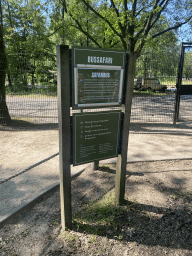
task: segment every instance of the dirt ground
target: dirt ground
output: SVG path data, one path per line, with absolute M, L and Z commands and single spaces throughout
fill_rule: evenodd
M 192 164 L 192 160 L 171 160 L 167 161 L 160 161 L 129 163 L 127 167 L 126 187 L 125 196 L 125 204 L 121 206 L 114 205 L 115 177 L 115 165 L 105 165 L 94 171 L 88 168 L 79 176 L 72 181 L 72 193 L 73 225 L 72 230 L 62 231 L 60 221 L 60 194 L 59 189 L 49 195 L 45 196 L 31 208 L 19 214 L 11 220 L 0 229 L 0 255 L 36 256 L 43 255 L 118 255 L 126 256 L 127 255 L 179 255 L 181 256 L 192 255 Z

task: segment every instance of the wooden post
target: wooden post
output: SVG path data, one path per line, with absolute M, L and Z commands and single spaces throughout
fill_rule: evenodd
M 115 195 L 116 203 L 119 204 L 123 204 L 124 200 L 125 191 L 126 173 L 127 161 L 128 145 L 129 133 L 130 125 L 131 109 L 133 90 L 134 85 L 134 81 L 136 62 L 136 53 L 132 52 L 129 53 L 129 58 L 128 65 L 126 89 L 124 93 L 125 93 L 125 102 L 124 111 L 125 111 L 122 130 L 122 141 L 121 154 L 119 154 L 117 159 L 116 180 Z
M 94 163 L 94 168 L 93 166 L 94 170 L 98 170 L 99 166 L 99 160 L 95 160 Z
M 71 144 L 70 117 L 70 81 L 69 51 L 69 47 L 64 45 L 58 45 L 57 48 L 57 73 L 58 95 L 58 104 L 59 138 L 59 157 L 60 179 L 60 193 L 61 215 L 61 222 L 63 230 L 64 228 L 72 229 L 72 219 L 71 196 L 71 173 L 70 166 Z

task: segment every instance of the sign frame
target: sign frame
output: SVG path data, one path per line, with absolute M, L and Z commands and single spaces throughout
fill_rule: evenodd
M 95 108 L 115 106 L 119 107 L 122 105 L 123 89 L 123 85 L 125 73 L 125 58 L 126 54 L 125 51 L 103 49 L 87 48 L 79 47 L 72 47 L 72 84 L 73 82 L 72 91 L 72 108 L 74 109 L 91 108 Z M 108 72 L 116 70 L 120 72 L 119 77 L 118 86 L 117 88 L 117 83 L 114 87 L 116 86 L 118 93 L 118 97 L 116 97 L 117 100 L 108 101 L 113 97 L 111 97 L 106 102 L 105 98 L 102 102 L 102 97 L 97 101 L 91 103 L 89 99 L 88 102 L 80 102 L 79 98 L 78 71 L 79 69 L 86 70 L 87 69 L 90 73 L 91 69 L 94 70 L 99 70 Z M 94 94 L 90 93 L 90 97 L 94 98 Z M 103 88 L 105 87 L 105 83 L 103 83 Z
M 124 72 L 123 67 L 117 66 L 110 66 L 112 67 L 102 65 L 98 66 L 90 65 L 79 64 L 74 67 L 74 92 L 75 100 L 74 98 L 75 103 L 75 107 L 80 108 L 86 108 L 91 107 L 96 108 L 94 107 L 115 106 L 120 106 L 122 101 L 122 94 L 123 82 L 123 78 Z M 86 104 L 79 103 L 79 99 L 78 92 L 79 94 L 78 85 L 78 69 L 94 70 L 94 69 L 103 71 L 104 70 L 108 71 L 113 70 L 120 71 L 119 89 L 118 92 L 118 100 L 113 102 L 94 103 L 84 103 Z

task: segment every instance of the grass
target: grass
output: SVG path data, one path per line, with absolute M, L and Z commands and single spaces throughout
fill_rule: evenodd
M 66 230 L 61 232 L 60 237 L 64 242 L 67 245 L 75 251 L 79 249 L 79 248 L 90 249 L 92 254 L 90 255 L 104 255 L 106 245 L 110 249 L 109 239 L 114 239 L 119 241 L 123 240 L 125 235 L 122 231 L 122 227 L 123 223 L 128 222 L 128 233 L 131 237 L 134 233 L 136 229 L 138 218 L 136 215 L 140 211 L 137 204 L 134 202 L 127 202 L 123 205 L 117 205 L 115 202 L 115 195 L 114 190 L 108 192 L 104 195 L 102 199 L 93 201 L 88 204 L 84 205 L 80 212 L 76 212 L 73 217 L 73 226 L 72 230 Z M 102 239 L 103 247 L 100 246 L 101 238 L 102 235 Z
M 158 91 L 145 90 L 144 92 L 144 90 L 142 91 L 135 91 L 134 89 L 134 93 L 139 94 L 145 96 L 165 96 L 166 95 L 171 93 L 156 92 Z
M 183 192 L 176 192 L 172 194 L 171 193 L 170 197 L 175 200 L 185 200 L 189 202 L 191 201 L 191 198 L 192 194 L 189 192 L 181 193 Z
M 76 248 L 77 247 L 78 247 L 79 240 L 79 236 L 76 234 L 72 233 L 69 231 L 65 231 L 61 232 L 59 236 L 62 238 L 66 241 L 68 246 Z
M 168 78 L 159 78 L 159 80 L 162 85 L 166 85 L 168 87 L 175 86 L 177 81 L 177 78 L 173 78 L 172 77 Z
M 92 204 L 86 205 L 82 211 L 75 214 L 73 220 L 73 224 L 76 228 L 77 231 L 85 232 L 89 234 L 96 235 L 100 235 L 104 233 L 108 234 L 108 231 L 120 239 L 118 231 L 119 227 L 119 217 L 124 216 L 124 214 L 127 210 L 127 208 L 136 208 L 136 204 L 134 203 L 130 203 L 126 205 L 117 205 L 115 202 L 115 197 L 114 193 L 110 192 L 108 192 L 102 199 L 97 202 L 95 202 Z
M 107 173 L 113 173 L 114 170 L 111 169 L 109 165 L 105 164 L 107 165 L 102 165 L 101 167 L 102 171 L 106 172 Z
M 177 78 L 159 78 L 160 83 L 167 86 L 168 87 L 176 86 L 177 80 Z M 182 83 L 182 85 L 192 85 L 192 81 L 190 80 L 184 80 L 183 78 Z
M 30 97 L 35 97 L 39 96 L 44 97 L 57 97 L 57 93 L 51 92 L 39 91 L 29 92 L 25 92 L 21 91 L 20 93 L 19 91 L 15 93 L 9 92 L 7 92 L 6 95 L 10 97 L 16 97 L 14 96 L 21 97 L 25 96 Z

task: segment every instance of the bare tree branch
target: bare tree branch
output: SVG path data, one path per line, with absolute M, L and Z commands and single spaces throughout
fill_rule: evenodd
M 134 18 L 136 13 L 137 0 L 133 0 L 132 3 L 132 14 Z
M 153 22 L 151 26 L 151 29 L 155 24 L 158 20 L 159 20 L 160 16 L 167 6 L 170 0 L 164 0 L 160 3 L 159 7 L 160 7 L 162 8 L 161 9 L 158 14 L 154 21 Z M 164 6 L 162 7 L 161 7 L 162 5 L 164 2 Z
M 136 12 L 137 0 L 133 0 L 132 3 L 132 12 L 130 14 L 131 18 L 131 22 L 128 22 L 127 27 L 127 31 L 129 36 L 129 40 L 128 45 L 130 51 L 134 51 L 136 41 L 135 40 L 134 34 L 135 32 L 135 18 L 136 18 L 135 16 Z
M 81 0 L 88 8 L 100 18 L 107 23 L 114 33 L 115 34 L 120 38 L 123 44 L 124 44 L 124 40 L 121 34 L 119 33 L 118 32 L 108 20 L 94 9 L 86 0 Z
M 148 33 L 150 29 L 152 18 L 153 20 L 154 14 L 155 9 L 156 11 L 157 5 L 157 1 L 159 0 L 155 0 L 154 3 L 153 7 L 149 16 L 146 26 L 144 30 L 144 35 L 146 36 Z
M 110 0 L 111 4 L 111 5 L 115 10 L 117 17 L 120 17 L 120 15 L 118 10 L 116 6 L 115 5 L 114 1 L 112 0 Z
M 140 14 L 145 8 L 144 7 L 140 9 L 135 15 L 136 16 L 140 15 Z
M 139 55 L 145 43 L 146 38 L 151 28 L 151 22 L 153 18 L 154 12 L 157 7 L 158 0 L 155 0 L 153 6 L 153 7 L 148 18 L 145 23 L 145 25 L 141 31 L 137 34 L 137 39 L 139 35 L 143 32 L 144 32 L 143 38 L 142 38 L 138 47 L 137 48 L 137 52 Z
M 144 35 L 140 42 L 140 43 L 137 50 L 138 52 L 139 53 L 140 53 L 145 43 L 146 38 L 148 34 L 151 29 L 159 19 L 160 17 L 160 16 L 167 6 L 170 0 L 162 0 L 160 3 L 160 0 L 156 0 L 154 3 L 153 8 L 151 11 L 150 15 L 148 19 L 147 21 L 146 19 L 143 29 L 141 29 L 136 36 L 138 40 L 140 36 L 144 31 Z M 162 7 L 161 8 L 152 24 L 151 23 L 154 17 L 154 12 L 156 11 L 158 7 Z M 158 4 L 159 2 L 159 6 Z
M 68 12 L 68 13 L 72 19 L 76 22 L 77 26 L 73 25 L 71 25 L 79 30 L 90 39 L 100 48 L 102 48 L 102 47 L 89 33 L 85 30 L 83 28 L 77 19 L 74 19 L 73 15 L 72 14 Z
M 49 37 L 55 34 L 59 29 L 63 28 L 63 24 L 62 26 L 58 27 L 55 31 L 48 35 L 46 36 Z
M 118 10 L 116 6 L 115 5 L 114 1 L 112 0 L 110 0 L 112 8 L 114 8 L 115 12 L 117 16 L 118 17 L 116 18 L 120 18 L 120 15 Z M 124 35 L 125 34 L 125 30 L 120 21 L 119 20 L 119 19 L 118 20 L 118 24 L 122 34 Z
M 158 0 L 155 0 L 154 3 L 153 7 L 148 17 L 149 18 L 146 18 L 145 22 L 142 29 L 139 31 L 135 37 L 138 39 L 139 39 L 141 34 L 144 32 L 143 40 L 142 38 L 141 41 L 140 45 L 143 45 L 145 38 L 148 34 L 151 28 L 151 22 L 153 18 L 155 9 L 157 8 L 157 4 Z
M 152 38 L 155 38 L 171 30 L 172 30 L 176 29 L 189 22 L 192 18 L 192 16 L 190 16 L 186 21 L 178 24 L 167 29 L 152 36 Z
M 124 8 L 127 12 L 128 9 L 127 4 L 127 0 L 124 0 Z

